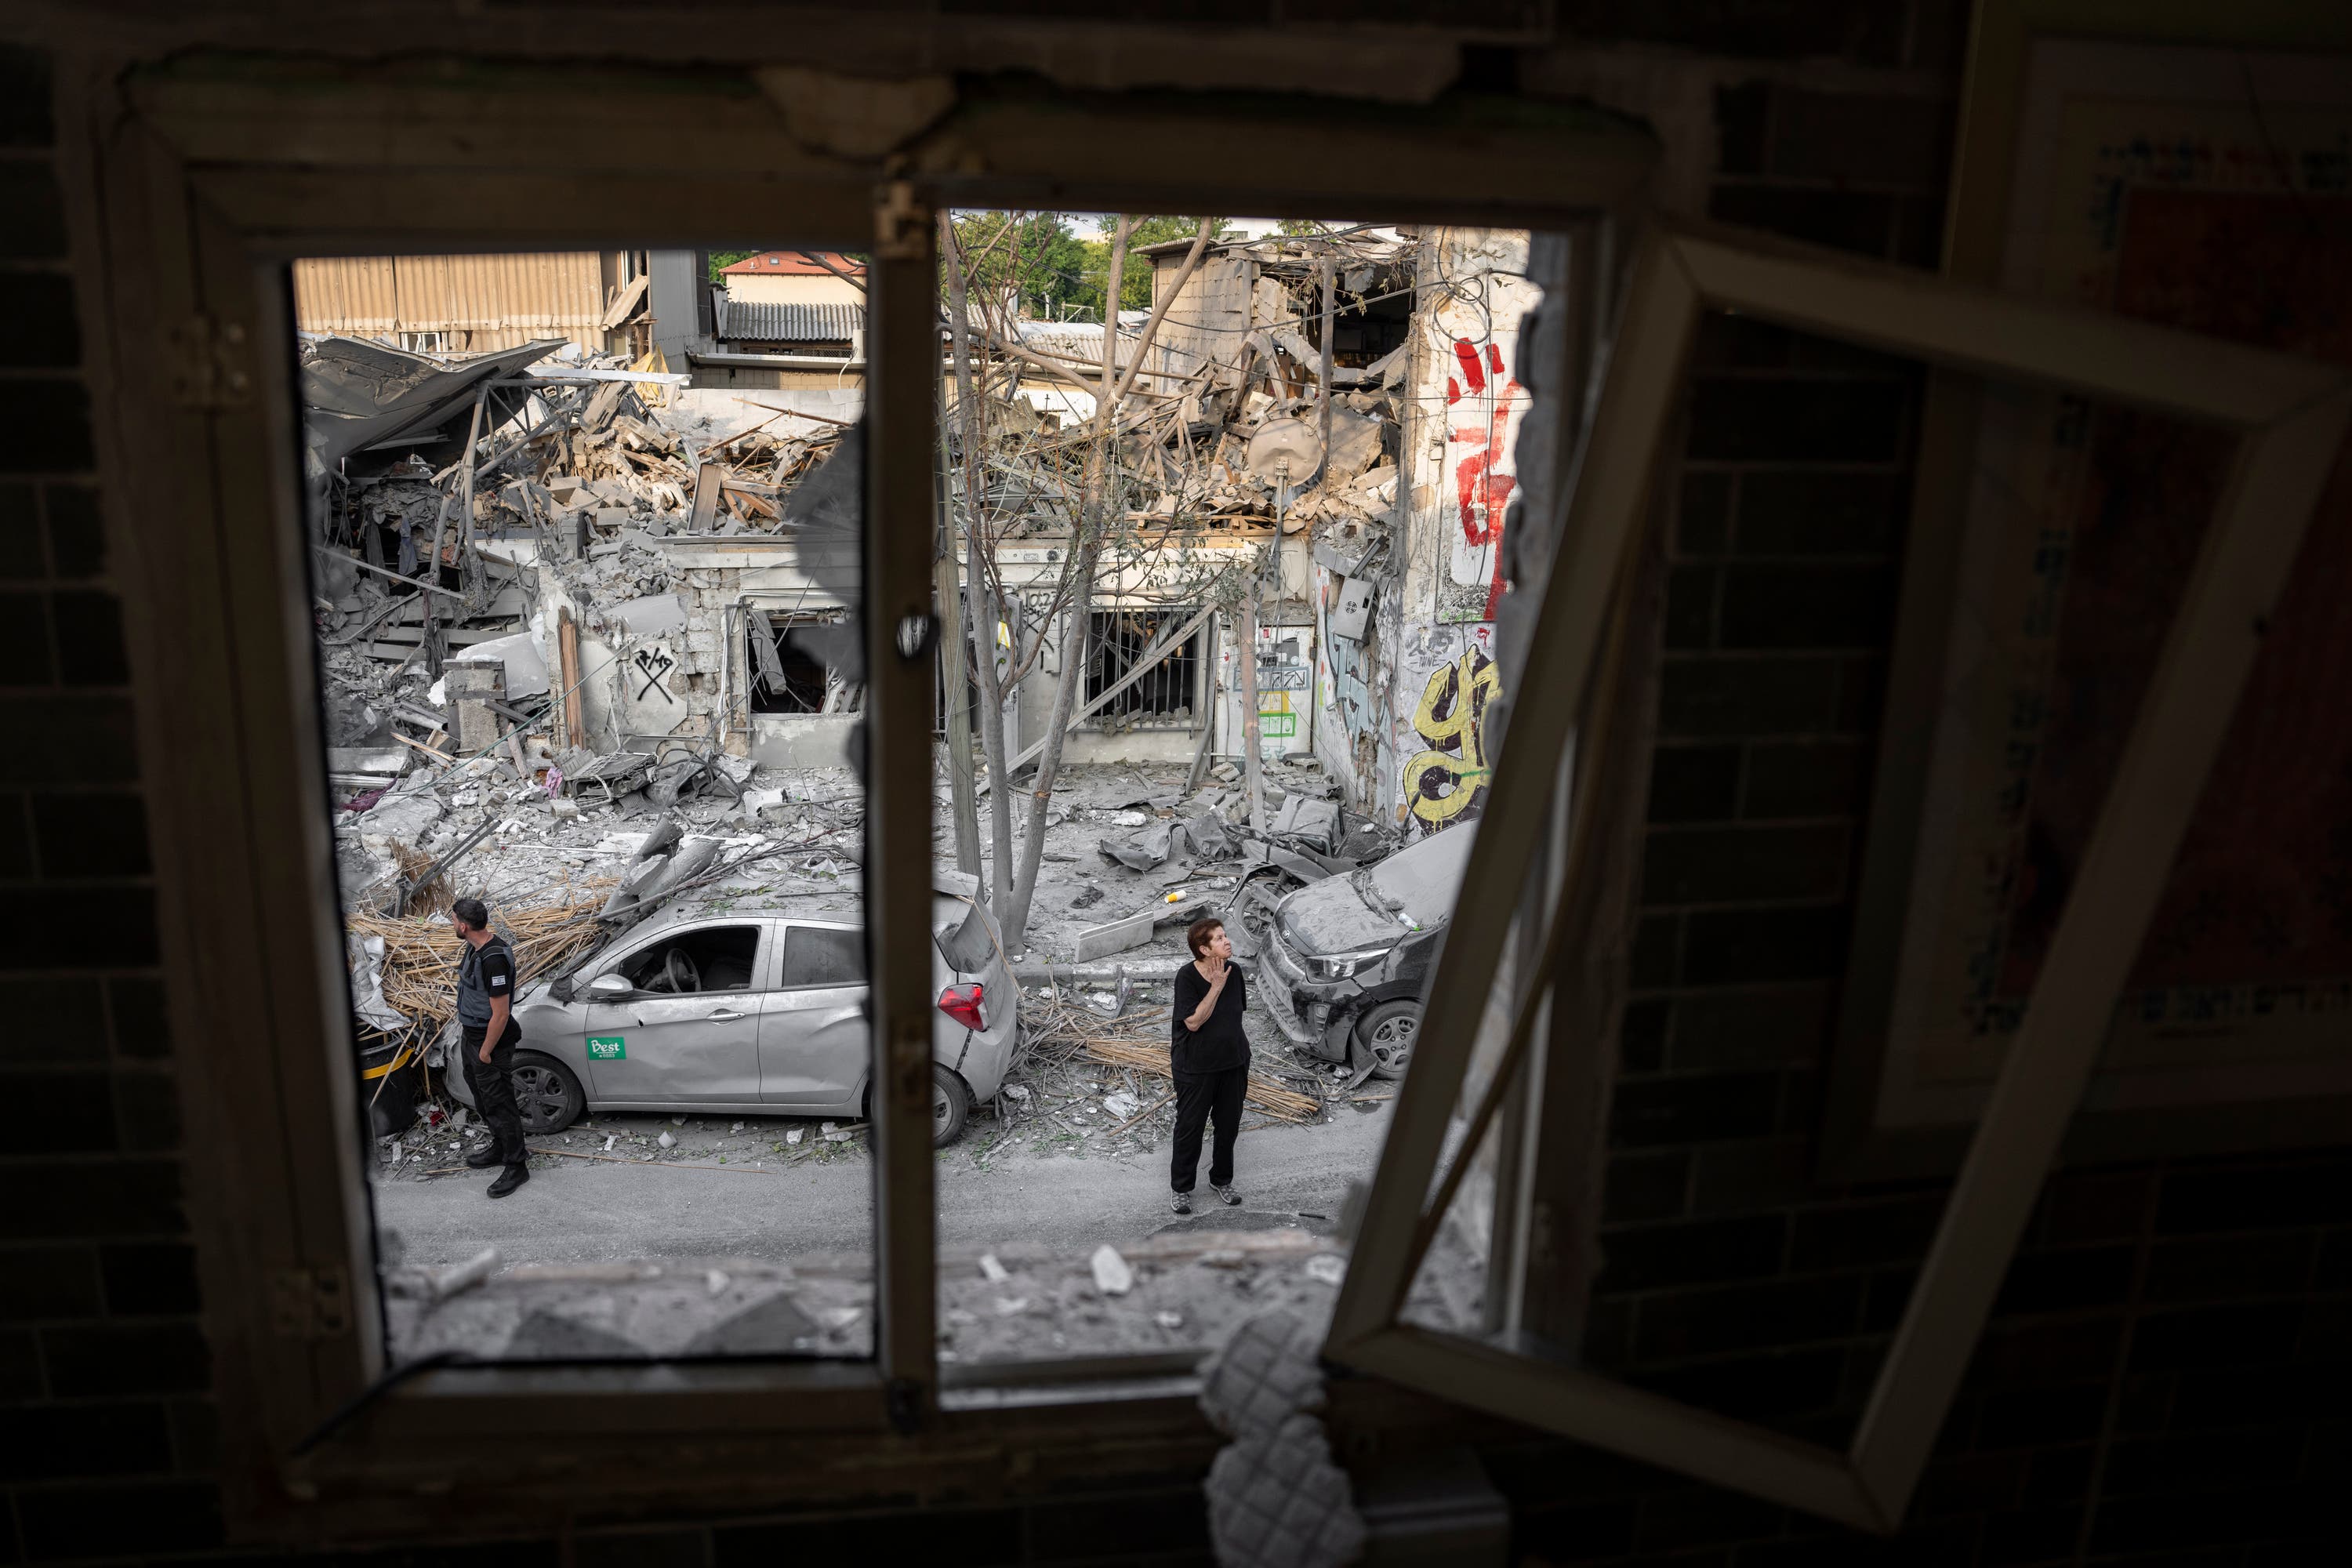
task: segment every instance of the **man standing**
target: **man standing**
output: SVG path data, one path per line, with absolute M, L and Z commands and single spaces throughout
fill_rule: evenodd
M 1244 978 L 1232 963 L 1232 944 L 1220 920 L 1205 916 L 1188 928 L 1186 941 L 1193 957 L 1174 977 L 1171 1014 L 1171 1066 L 1177 1105 L 1171 1177 L 1174 1213 L 1192 1213 L 1190 1195 L 1195 1182 L 1204 1125 L 1213 1117 L 1214 1128 L 1210 1178 L 1212 1190 L 1224 1205 L 1238 1205 L 1243 1200 L 1234 1188 L 1235 1144 L 1246 1086 L 1251 1050 L 1242 1024 L 1246 1002 Z
M 494 1136 L 490 1146 L 467 1155 L 467 1165 L 478 1169 L 503 1163 L 504 1170 L 487 1190 L 494 1200 L 509 1194 L 529 1180 L 528 1150 L 509 1075 L 521 1030 L 509 1015 L 516 970 L 508 943 L 489 929 L 488 909 L 477 899 L 460 899 L 452 903 L 453 922 L 467 946 L 460 959 L 457 1002 L 465 1071 L 477 1110 Z

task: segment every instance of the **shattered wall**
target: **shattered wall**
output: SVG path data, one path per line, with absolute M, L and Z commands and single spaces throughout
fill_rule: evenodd
M 1431 595 L 1433 619 L 1443 623 L 1491 622 L 1503 588 L 1501 542 L 1507 504 L 1516 485 L 1513 447 L 1528 400 L 1518 379 L 1520 320 L 1540 300 L 1540 290 L 1527 279 L 1528 237 L 1525 231 L 1447 228 L 1433 232 L 1422 252 L 1410 376 L 1413 410 L 1422 422 L 1412 449 L 1408 528 L 1417 537 L 1443 541 L 1443 549 L 1412 559 L 1433 572 L 1426 586 L 1407 582 L 1409 595 Z
M 1517 377 L 1520 321 L 1542 298 L 1527 276 L 1529 236 L 1524 231 L 1443 228 L 1426 234 L 1415 262 L 1416 304 L 1404 366 L 1404 466 L 1398 506 L 1402 535 L 1391 560 L 1354 549 L 1374 597 L 1362 637 L 1346 635 L 1350 593 L 1346 553 L 1318 548 L 1317 589 L 1325 632 L 1318 653 L 1318 711 L 1328 729 L 1315 746 L 1326 767 L 1344 781 L 1350 800 L 1412 834 L 1434 832 L 1476 816 L 1488 776 L 1485 711 L 1501 688 L 1494 656 L 1494 613 L 1502 592 L 1504 516 L 1516 484 L 1512 450 L 1529 401 Z

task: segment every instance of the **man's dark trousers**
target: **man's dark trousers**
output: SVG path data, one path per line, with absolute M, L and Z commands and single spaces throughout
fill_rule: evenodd
M 1210 1178 L 1213 1186 L 1229 1186 L 1234 1178 L 1234 1152 L 1249 1070 L 1246 1065 L 1208 1073 L 1174 1075 L 1177 1106 L 1171 1187 L 1177 1193 L 1190 1193 L 1194 1188 L 1204 1127 L 1213 1115 L 1214 1126 Z
M 510 1078 L 516 1047 L 522 1035 L 519 1024 L 509 1016 L 505 1032 L 488 1063 L 481 1062 L 479 1054 L 487 1028 L 465 1027 L 461 1033 L 465 1071 L 478 1113 L 493 1134 L 502 1164 L 526 1164 L 528 1153 L 519 1107 L 514 1098 Z

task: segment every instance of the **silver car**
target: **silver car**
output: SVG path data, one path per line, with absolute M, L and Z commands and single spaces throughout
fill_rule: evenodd
M 513 1009 L 523 1034 L 511 1077 L 527 1133 L 556 1132 L 588 1111 L 624 1110 L 736 1115 L 752 1113 L 857 1119 L 866 1116 L 870 1056 L 864 930 L 856 923 L 763 911 L 672 907 L 630 929 L 569 974 L 525 986 Z M 1016 1044 L 1019 989 L 1005 962 L 994 922 L 978 903 L 945 895 L 934 899 L 935 1058 L 932 1109 L 935 1144 L 946 1144 L 961 1134 L 971 1109 L 996 1095 Z M 462 1073 L 452 1071 L 446 1081 L 462 1102 L 473 1104 Z

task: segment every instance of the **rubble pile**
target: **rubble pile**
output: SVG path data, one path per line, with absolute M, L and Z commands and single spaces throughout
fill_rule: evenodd
M 1394 521 L 1406 356 L 1402 345 L 1376 354 L 1333 342 L 1328 454 L 1319 454 L 1325 413 L 1320 337 L 1323 268 L 1329 262 L 1338 312 L 1412 294 L 1411 244 L 1362 232 L 1307 238 L 1277 236 L 1212 247 L 1213 256 L 1255 265 L 1255 280 L 1226 325 L 1169 320 L 1153 342 L 1137 388 L 1146 407 L 1122 415 L 1118 464 L 1130 499 L 1127 522 L 1146 531 L 1173 529 L 1265 535 L 1318 523 L 1354 543 L 1358 555 Z M 1088 438 L 1084 430 L 1059 431 L 1017 405 L 991 400 L 980 502 L 1010 539 L 1065 531 L 1073 524 Z M 1076 372 L 1100 366 L 1099 331 L 1060 344 L 1072 328 L 1029 321 L 1014 323 L 1017 343 L 996 334 L 988 344 L 1045 367 Z M 965 482 L 960 466 L 951 481 L 960 501 Z M 1140 340 L 1122 319 L 1122 342 Z
M 799 1353 L 845 1357 L 872 1353 L 872 1261 L 866 1255 L 803 1253 L 785 1262 L 732 1257 L 639 1262 L 526 1263 L 506 1268 L 494 1249 L 441 1268 L 394 1261 L 384 1270 L 389 1335 L 405 1358 L 452 1351 L 487 1359 L 513 1360 Z M 1327 1320 L 1346 1268 L 1346 1246 L 1319 1219 L 1268 1230 L 1177 1230 L 1082 1254 L 1035 1243 L 942 1252 L 939 1285 L 940 1359 L 950 1362 L 987 1362 L 1055 1353 L 1097 1354 L 1202 1349 L 1218 1343 L 1244 1320 L 1270 1309 L 1287 1310 L 1318 1325 Z

